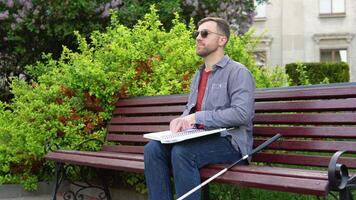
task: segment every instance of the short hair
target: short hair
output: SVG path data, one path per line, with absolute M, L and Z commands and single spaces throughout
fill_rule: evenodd
M 227 37 L 227 41 L 226 44 L 229 40 L 230 36 L 230 29 L 229 25 L 227 21 L 221 18 L 215 17 L 207 17 L 202 19 L 198 22 L 198 26 L 199 26 L 204 23 L 209 21 L 213 21 L 217 23 L 218 32 L 219 31 L 220 31 Z

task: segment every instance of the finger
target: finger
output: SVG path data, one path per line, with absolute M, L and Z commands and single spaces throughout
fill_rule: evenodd
M 190 122 L 189 120 L 185 119 L 182 126 L 183 130 L 192 128 L 193 126 Z
M 172 131 L 176 125 L 176 123 L 177 119 L 173 119 L 170 123 L 170 130 Z
M 178 118 L 172 123 L 172 127 L 170 128 L 171 132 L 175 133 L 181 131 L 183 125 L 182 123 L 182 119 Z

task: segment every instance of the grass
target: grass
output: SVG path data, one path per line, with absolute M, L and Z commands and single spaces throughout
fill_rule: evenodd
M 280 192 L 260 189 L 248 188 L 243 188 L 231 185 L 221 184 L 209 184 L 209 191 L 210 199 L 217 200 L 278 200 L 315 200 L 320 199 L 331 200 L 335 200 L 331 194 L 326 197 L 327 198 L 308 195 L 304 195 L 284 192 Z M 356 191 L 354 191 L 353 194 L 354 200 L 356 197 Z M 339 194 L 333 193 L 337 196 Z

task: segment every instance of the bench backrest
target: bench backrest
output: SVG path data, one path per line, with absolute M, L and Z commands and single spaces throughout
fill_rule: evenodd
M 256 108 L 254 122 L 254 147 L 277 133 L 281 133 L 284 137 L 270 146 L 267 151 L 255 155 L 252 161 L 259 162 L 326 167 L 332 154 L 339 150 L 344 150 L 350 152 L 339 160 L 350 168 L 356 168 L 356 157 L 351 155 L 356 153 L 356 84 L 350 83 L 348 84 L 337 84 L 279 88 L 271 89 L 258 89 L 255 93 Z M 184 109 L 187 99 L 187 95 L 167 95 L 169 96 L 140 97 L 121 99 L 117 102 L 113 117 L 109 124 L 107 137 L 107 141 L 115 141 L 121 145 L 105 145 L 102 150 L 143 154 L 143 145 L 148 141 L 141 136 L 145 133 L 167 130 L 170 121 L 180 115 Z

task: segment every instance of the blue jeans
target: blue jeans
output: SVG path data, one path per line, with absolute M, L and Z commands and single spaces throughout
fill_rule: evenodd
M 208 136 L 173 144 L 162 144 L 157 141 L 151 141 L 145 145 L 144 152 L 145 176 L 148 189 L 148 200 L 173 200 L 173 194 L 170 182 L 171 171 L 173 173 L 175 189 L 177 197 L 180 197 L 201 183 L 199 169 L 205 165 L 217 163 L 231 163 L 241 158 L 241 154 L 234 149 L 227 137 L 222 137 L 219 134 Z M 201 196 L 201 191 L 199 190 L 187 197 L 186 200 L 200 200 Z

